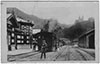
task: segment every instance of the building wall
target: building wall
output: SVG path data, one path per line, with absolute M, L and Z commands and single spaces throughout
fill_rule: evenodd
M 83 38 L 82 36 L 79 40 L 79 46 L 85 48 L 87 48 L 86 37 L 85 35 Z
M 95 49 L 95 41 L 94 34 L 93 33 L 89 35 L 88 38 L 89 42 L 88 40 L 88 47 L 94 49 Z
M 94 32 L 92 32 L 90 33 L 85 35 L 79 38 L 79 46 L 85 48 L 95 48 L 95 47 L 94 34 Z

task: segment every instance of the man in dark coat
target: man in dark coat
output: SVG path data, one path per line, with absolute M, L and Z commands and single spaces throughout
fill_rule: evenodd
M 44 55 L 44 58 L 46 58 L 46 50 L 47 44 L 45 40 L 43 40 L 43 43 L 41 47 L 41 60 Z

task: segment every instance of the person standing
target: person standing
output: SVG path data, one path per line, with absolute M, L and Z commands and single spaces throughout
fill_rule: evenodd
M 37 42 L 35 38 L 33 42 L 34 46 L 33 44 L 33 50 L 36 50 L 36 46 Z
M 47 44 L 45 40 L 43 40 L 43 43 L 41 47 L 41 57 L 40 58 L 42 59 L 43 55 L 45 59 L 46 57 L 46 50 Z

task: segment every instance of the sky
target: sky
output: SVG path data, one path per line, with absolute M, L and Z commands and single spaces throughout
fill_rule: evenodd
M 79 16 L 82 17 L 83 15 L 84 19 L 85 20 L 86 20 L 90 17 L 92 17 L 96 20 L 94 21 L 100 21 L 98 20 L 99 18 L 99 12 L 98 14 L 99 10 L 99 3 L 97 2 L 8 2 L 10 3 L 6 3 L 4 4 L 8 7 L 15 7 L 24 12 L 31 15 L 34 15 L 40 18 L 47 19 L 52 19 L 50 18 L 55 19 L 59 20 L 57 21 L 63 24 L 72 24 L 76 21 L 75 20 L 79 18 Z

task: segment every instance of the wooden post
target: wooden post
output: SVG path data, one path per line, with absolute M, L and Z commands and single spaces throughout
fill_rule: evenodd
M 11 48 L 11 34 L 9 33 L 7 33 L 7 41 L 8 47 L 8 51 L 9 51 L 13 50 Z
M 30 44 L 30 48 L 32 48 L 32 36 L 31 33 L 29 37 L 31 38 L 29 40 Z
M 31 26 L 29 26 L 29 36 L 30 48 L 32 48 L 32 37 Z
M 26 33 L 25 32 L 24 37 L 23 41 L 24 39 L 24 44 L 26 44 L 26 40 L 27 42 L 26 37 Z
M 18 33 L 14 32 L 15 36 L 14 36 L 15 48 L 17 51 L 17 34 Z
M 21 44 L 23 40 L 22 39 L 22 35 L 20 33 Z

